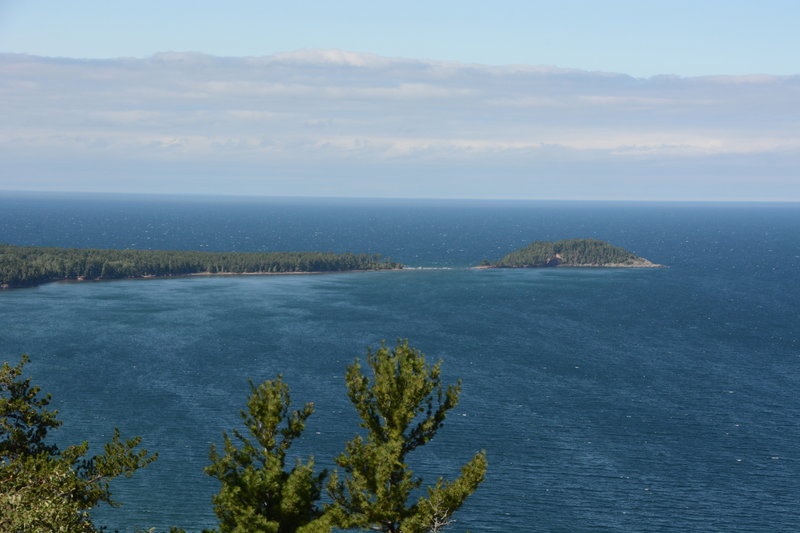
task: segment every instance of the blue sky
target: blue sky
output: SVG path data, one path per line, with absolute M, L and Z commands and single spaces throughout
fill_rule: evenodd
M 357 196 L 610 199 L 800 200 L 800 68 L 798 64 L 800 3 L 784 1 L 454 1 L 227 2 L 189 1 L 0 1 L 0 153 L 5 169 L 0 172 L 0 189 Z
M 381 1 L 369 0 L 306 1 L 130 0 L 0 0 L 0 51 L 83 58 L 144 57 L 164 51 L 192 51 L 221 56 L 258 56 L 304 49 L 339 49 L 385 56 L 493 64 L 530 64 L 625 73 L 635 76 L 670 74 L 689 76 L 716 74 L 799 74 L 797 52 L 800 48 L 800 4 L 795 0 L 561 0 L 557 1 L 515 0 L 426 0 Z

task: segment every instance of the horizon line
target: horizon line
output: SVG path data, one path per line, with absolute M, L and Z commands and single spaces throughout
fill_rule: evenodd
M 708 203 L 793 204 L 800 203 L 800 199 L 752 199 L 718 198 L 713 199 L 687 198 L 660 199 L 654 198 L 601 198 L 567 197 L 486 197 L 428 196 L 415 197 L 403 196 L 344 196 L 294 195 L 288 194 L 278 195 L 238 193 L 139 192 L 123 191 L 95 191 L 45 190 L 8 189 L 0 188 L 0 197 L 4 194 L 19 195 L 86 195 L 148 197 L 152 198 L 161 197 L 196 198 L 250 199 L 303 200 L 379 200 L 430 201 L 464 201 L 539 202 L 634 203 Z

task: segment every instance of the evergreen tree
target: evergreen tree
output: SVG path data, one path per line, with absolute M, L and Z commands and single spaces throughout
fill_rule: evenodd
M 57 418 L 57 411 L 47 410 L 51 400 L 50 395 L 40 396 L 40 388 L 31 385 L 31 378 L 21 379 L 24 365 L 30 360 L 24 354 L 19 364 L 12 367 L 5 361 L 0 369 L 0 457 L 10 459 L 42 453 L 53 453 L 57 451 L 56 446 L 46 444 L 44 440 L 49 430 L 59 428 L 62 424 Z
M 460 477 L 453 481 L 438 480 L 435 485 L 427 489 L 427 496 L 420 496 L 414 504 L 410 502 L 412 493 L 421 486 L 422 480 L 414 475 L 406 462 L 408 454 L 431 440 L 443 424 L 447 412 L 457 405 L 460 392 L 460 382 L 445 389 L 441 383 L 441 362 L 430 367 L 421 352 L 409 346 L 407 341 L 399 341 L 393 350 L 383 345 L 376 351 L 369 350 L 366 360 L 371 376 L 365 375 L 358 359 L 349 367 L 346 376 L 348 394 L 361 419 L 361 426 L 367 430 L 366 438 L 359 436 L 350 441 L 336 462 L 344 471 L 343 478 L 335 471 L 328 485 L 328 491 L 334 503 L 328 507 L 328 515 L 335 527 L 370 529 L 388 533 L 422 533 L 439 530 L 449 522 L 451 516 L 477 488 L 483 480 L 487 466 L 485 452 L 479 452 L 462 468 Z
M 156 456 L 137 448 L 140 442 L 139 437 L 123 441 L 116 428 L 112 440 L 104 445 L 103 453 L 87 458 L 88 442 L 61 450 L 45 441 L 49 430 L 60 426 L 56 411 L 48 409 L 50 395 L 39 396 L 39 387 L 32 386 L 29 379 L 22 379 L 23 366 L 28 362 L 27 356 L 23 356 L 21 362 L 13 367 L 4 362 L 0 370 L 0 531 L 19 533 L 90 533 L 96 530 L 87 511 L 102 502 L 114 505 L 109 487 L 109 481 L 120 476 L 129 476 L 154 460 Z
M 312 403 L 291 412 L 289 390 L 280 377 L 252 387 L 246 410 L 240 413 L 249 437 L 234 429 L 233 438 L 223 433 L 224 445 L 221 451 L 212 445 L 207 473 L 220 480 L 222 487 L 212 499 L 222 533 L 329 533 L 332 528 L 377 530 L 388 533 L 435 533 L 451 522 L 451 517 L 483 480 L 487 465 L 484 451 L 476 454 L 461 470 L 461 475 L 451 482 L 440 478 L 419 497 L 422 482 L 406 464 L 408 454 L 432 439 L 443 424 L 446 415 L 458 402 L 460 383 L 442 387 L 440 363 L 429 367 L 422 353 L 402 341 L 392 350 L 383 345 L 366 356 L 371 375 L 364 375 L 358 360 L 348 368 L 346 388 L 368 434 L 351 440 L 336 461 L 345 475 L 333 474 L 327 488 L 332 501 L 323 513 L 318 504 L 326 472 L 315 474 L 313 458 L 298 460 L 287 470 L 287 453 L 295 439 L 301 435 L 308 417 L 314 412 Z M 61 450 L 46 442 L 47 432 L 61 425 L 56 412 L 48 409 L 50 397 L 40 395 L 39 389 L 21 377 L 26 357 L 15 367 L 5 363 L 0 368 L 0 532 L 97 533 L 88 511 L 102 501 L 113 505 L 108 481 L 122 475 L 127 476 L 156 459 L 145 450 L 138 450 L 140 438 L 123 441 L 117 429 L 102 453 L 87 459 L 87 442 Z M 175 527 L 171 533 L 183 533 Z
M 383 259 L 377 254 L 359 254 L 323 252 L 203 252 L 190 251 L 74 249 L 45 247 L 22 247 L 0 244 L 0 288 L 22 287 L 58 280 L 135 278 L 147 276 L 170 276 L 197 273 L 212 273 L 327 272 L 357 270 L 379 270 L 401 268 L 399 264 Z
M 555 242 L 537 241 L 508 254 L 495 263 L 493 266 L 517 268 L 521 267 L 570 266 L 638 265 L 648 265 L 650 262 L 624 249 L 596 239 L 570 239 Z
M 241 411 L 241 417 L 252 439 L 234 429 L 233 434 L 237 442 L 226 434 L 223 435 L 224 445 L 221 454 L 213 444 L 210 453 L 211 465 L 205 469 L 208 474 L 220 480 L 222 486 L 219 493 L 212 498 L 222 533 L 322 533 L 330 530 L 325 519 L 319 519 L 322 513 L 317 506 L 326 472 L 314 474 L 313 457 L 304 462 L 298 459 L 290 470 L 285 470 L 286 454 L 293 441 L 301 435 L 306 419 L 314 412 L 313 403 L 308 403 L 300 410 L 291 411 L 289 390 L 280 377 L 255 387 L 251 382 L 251 394 L 247 403 L 248 411 Z

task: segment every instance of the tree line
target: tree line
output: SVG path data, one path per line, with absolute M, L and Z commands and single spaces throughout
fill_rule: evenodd
M 141 250 L 85 249 L 47 247 L 20 247 L 0 243 L 0 286 L 11 287 L 29 286 L 57 280 L 90 280 L 136 278 L 155 276 L 174 276 L 201 273 L 261 273 L 322 272 L 393 269 L 403 266 L 376 254 L 363 254 L 320 252 L 217 252 Z
M 424 354 L 401 339 L 393 348 L 383 344 L 376 350 L 369 350 L 364 364 L 358 359 L 346 369 L 346 391 L 361 421 L 362 433 L 346 443 L 333 472 L 316 470 L 313 458 L 286 460 L 291 443 L 301 437 L 306 421 L 314 412 L 313 402 L 292 410 L 289 389 L 281 377 L 251 386 L 246 408 L 240 412 L 244 428 L 223 434 L 222 447 L 212 446 L 206 473 L 220 481 L 220 490 L 212 499 L 219 526 L 202 533 L 329 533 L 334 529 L 379 531 L 385 533 L 438 533 L 452 522 L 452 516 L 483 481 L 487 467 L 485 451 L 478 451 L 461 469 L 461 475 L 451 481 L 441 478 L 421 492 L 422 480 L 408 467 L 410 453 L 429 442 L 443 425 L 447 412 L 458 404 L 462 383 L 442 385 L 441 363 L 427 364 Z M 51 399 L 22 376 L 26 357 L 18 364 L 0 366 L 0 531 L 11 533 L 100 533 L 88 511 L 102 502 L 114 504 L 108 481 L 120 476 L 129 476 L 157 458 L 140 447 L 141 438 L 123 440 L 117 430 L 101 454 L 87 458 L 87 443 L 60 449 L 46 440 L 49 431 L 61 425 L 56 412 L 48 408 Z M 169 533 L 185 533 L 175 526 Z M 323 492 L 327 495 L 327 503 L 322 503 Z
M 571 239 L 554 242 L 542 241 L 536 241 L 524 247 L 513 251 L 491 265 L 498 267 L 538 267 L 563 265 L 572 266 L 600 266 L 614 264 L 630 264 L 644 260 L 636 255 L 620 247 L 614 246 L 604 241 L 593 239 Z

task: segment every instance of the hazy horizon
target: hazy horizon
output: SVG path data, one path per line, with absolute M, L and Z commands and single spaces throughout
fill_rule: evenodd
M 785 204 L 789 205 L 800 204 L 800 200 L 737 200 L 715 199 L 683 199 L 679 200 L 661 199 L 620 199 L 542 198 L 500 197 L 414 197 L 392 196 L 335 196 L 289 195 L 278 196 L 262 194 L 212 193 L 199 193 L 183 192 L 167 193 L 145 192 L 121 192 L 88 190 L 84 191 L 56 190 L 0 189 L 0 196 L 24 197 L 31 196 L 54 197 L 73 197 L 113 199 L 170 200 L 194 200 L 203 201 L 211 199 L 231 201 L 249 201 L 258 202 L 262 200 L 273 201 L 342 201 L 365 202 L 369 201 L 384 202 L 421 202 L 528 203 L 600 204 L 775 204 Z
M 753 7 L 746 3 L 710 1 L 699 6 L 691 2 L 568 1 L 563 5 L 507 0 L 490 8 L 478 2 L 407 3 L 402 10 L 359 0 L 346 0 L 335 7 L 320 1 L 282 7 L 272 2 L 244 2 L 223 10 L 211 2 L 54 2 L 28 3 L 0 1 L 0 155 L 4 162 L 0 190 L 66 191 L 319 197 L 456 198 L 665 201 L 800 201 L 800 120 L 796 111 L 800 98 L 800 75 L 792 53 L 800 41 L 790 22 L 800 6 L 780 0 Z

